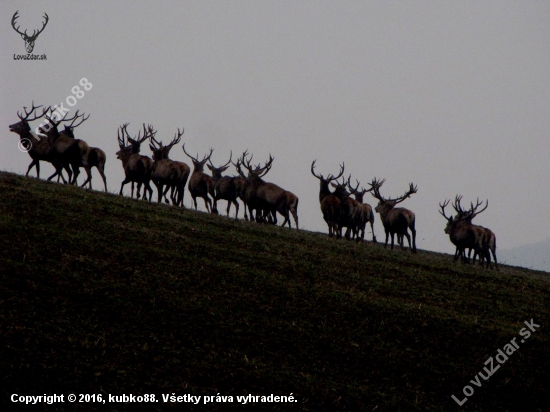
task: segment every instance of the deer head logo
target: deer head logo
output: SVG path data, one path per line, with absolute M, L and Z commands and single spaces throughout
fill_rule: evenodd
M 12 26 L 17 33 L 19 33 L 24 40 L 27 53 L 32 53 L 34 47 L 35 41 L 39 34 L 43 31 L 46 26 L 48 22 L 49 18 L 47 14 L 44 15 L 45 20 L 42 27 L 39 31 L 34 30 L 31 36 L 27 35 L 27 29 L 24 33 L 18 30 L 20 26 L 16 27 L 16 20 L 18 17 L 18 11 L 16 11 L 12 18 Z

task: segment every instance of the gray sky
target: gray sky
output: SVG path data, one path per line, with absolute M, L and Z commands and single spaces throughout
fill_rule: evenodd
M 94 85 L 74 107 L 92 115 L 77 131 L 77 137 L 105 150 L 108 156 L 106 171 L 110 191 L 117 192 L 124 177 L 120 161 L 116 159 L 118 125 L 130 121 L 129 131 L 136 132 L 143 122 L 155 125 L 158 138 L 169 142 L 178 127 L 186 128 L 182 140 L 192 153 L 202 154 L 213 146 L 213 163 L 226 163 L 231 149 L 235 156 L 247 149 L 254 154 L 254 162 L 266 161 L 270 152 L 276 159 L 266 178 L 299 196 L 299 217 L 302 228 L 327 232 L 318 203 L 318 182 L 309 171 L 312 160 L 317 159 L 317 171 L 325 175 L 338 172 L 338 164 L 345 160 L 346 172 L 366 185 L 373 177 L 386 178 L 381 194 L 389 198 L 403 194 L 411 181 L 418 185 L 418 193 L 401 204 L 415 212 L 418 248 L 453 253 L 454 249 L 443 231 L 446 221 L 438 214 L 438 203 L 462 193 L 466 202 L 489 198 L 489 208 L 474 221 L 495 231 L 500 249 L 547 239 L 550 231 L 548 179 L 550 175 L 550 2 L 537 1 L 254 1 L 210 0 L 166 2 L 108 1 L 67 2 L 7 1 L 0 2 L 1 76 L 0 120 L 3 127 L 0 169 L 24 174 L 31 158 L 17 149 L 18 137 L 7 128 L 18 120 L 15 112 L 31 104 L 59 105 L 85 76 Z M 47 61 L 15 61 L 13 54 L 25 54 L 24 42 L 11 26 L 11 18 L 19 10 L 18 25 L 30 32 L 40 27 L 45 11 L 50 21 L 37 40 L 33 54 L 47 54 Z M 180 146 L 172 149 L 171 158 L 188 162 Z M 383 240 L 383 230 L 378 214 L 374 231 Z M 46 178 L 54 169 L 43 162 L 41 176 Z M 103 187 L 98 174 L 94 169 L 94 189 Z M 374 206 L 377 201 L 368 194 L 364 199 Z M 151 155 L 147 145 L 142 145 L 142 154 Z M 186 207 L 191 205 L 189 193 L 185 193 Z

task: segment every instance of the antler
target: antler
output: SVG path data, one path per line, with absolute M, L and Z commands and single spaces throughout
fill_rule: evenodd
M 19 25 L 16 29 L 15 24 L 16 20 L 19 16 L 18 15 L 18 11 L 16 11 L 13 16 L 12 19 L 12 26 L 16 32 L 23 36 L 28 37 L 25 30 L 25 33 L 22 33 L 19 29 L 20 26 Z
M 45 20 L 43 24 L 43 27 L 39 30 L 38 31 L 34 30 L 32 35 L 30 36 L 27 35 L 27 31 L 26 29 L 24 33 L 18 30 L 20 26 L 16 27 L 15 26 L 16 21 L 19 16 L 18 15 L 18 11 L 15 12 L 12 18 L 12 26 L 16 32 L 28 39 L 32 40 L 36 38 L 44 29 L 48 23 L 49 19 L 48 15 L 45 12 L 44 16 Z
M 314 171 L 316 160 L 314 160 L 311 165 L 311 172 L 313 175 L 315 177 L 321 180 L 324 180 L 323 176 L 321 175 L 316 174 Z
M 383 202 L 386 200 L 380 195 L 379 188 L 382 186 L 386 179 L 385 178 L 381 180 L 375 177 L 369 185 L 371 186 L 371 194 L 380 201 Z
M 336 177 L 331 174 L 327 177 L 327 179 L 329 182 L 333 180 L 337 180 L 338 179 L 343 175 L 345 167 L 345 164 L 344 161 L 340 167 L 340 173 Z
M 272 163 L 274 159 L 270 153 L 269 155 L 269 160 L 265 163 L 264 167 L 256 169 L 256 172 L 259 177 L 263 177 L 264 176 L 268 173 L 272 166 Z
M 203 161 L 198 161 L 198 155 L 197 153 L 197 158 L 194 157 L 189 154 L 185 149 L 185 142 L 182 146 L 184 153 L 194 161 L 194 162 L 199 163 L 204 163 L 208 160 L 209 160 L 212 154 L 214 149 L 212 148 L 211 147 L 210 152 L 209 154 L 204 156 L 202 160 Z
M 209 160 L 208 160 L 211 166 L 215 169 L 221 169 L 226 168 L 231 162 L 232 164 L 232 150 L 230 153 L 230 158 L 228 162 L 222 166 L 221 166 L 217 168 L 214 165 L 209 158 Z
M 486 210 L 488 206 L 488 199 L 484 208 L 478 211 L 476 210 L 484 203 L 477 198 L 475 207 L 471 201 L 471 208 L 468 210 L 464 210 L 460 203 L 463 196 L 457 195 L 455 198 L 455 203 L 453 206 L 459 215 L 460 220 L 471 220 L 479 214 Z
M 44 13 L 45 20 L 43 24 L 43 27 L 37 32 L 35 33 L 33 30 L 33 36 L 32 34 L 31 38 L 35 38 L 43 31 L 47 24 L 49 20 L 48 14 Z
M 42 115 L 29 119 L 29 116 L 34 113 L 35 110 L 41 107 L 42 107 L 42 105 L 38 106 L 34 106 L 34 102 L 33 100 L 31 109 L 28 113 L 26 105 L 24 108 L 25 114 L 24 118 L 18 110 L 17 114 L 20 119 L 20 120 L 30 122 L 38 119 L 39 118 L 43 117 L 50 108 L 51 107 L 49 107 L 44 110 L 43 108 L 43 112 Z
M 174 138 L 170 144 L 167 145 L 170 147 L 171 147 L 177 144 L 181 141 L 181 137 L 184 133 L 184 129 L 183 127 L 181 133 L 178 127 L 178 130 L 174 137 Z M 156 134 L 156 131 L 155 132 Z
M 396 202 L 396 204 L 401 202 L 408 198 L 412 194 L 417 193 L 417 186 L 416 186 L 411 182 L 409 185 L 409 190 L 402 196 L 393 200 L 397 201 Z
M 441 211 L 439 211 L 440 214 L 448 220 L 454 219 L 451 217 L 446 216 L 445 212 L 445 208 L 448 204 L 450 201 L 450 199 L 446 199 L 443 204 L 439 203 L 439 205 L 441 209 Z
M 119 145 L 122 149 L 122 147 L 126 147 L 124 132 L 129 123 L 125 123 L 117 129 L 117 136 Z M 121 131 L 122 133 L 122 138 L 121 135 Z
M 71 124 L 67 127 L 73 129 L 79 126 L 80 125 L 90 117 L 90 115 L 89 114 L 86 118 L 85 114 L 79 115 L 78 114 L 78 109 L 74 118 L 73 117 Z M 75 122 L 80 116 L 82 120 L 77 124 L 76 125 L 74 124 Z
M 357 184 L 355 188 L 355 189 L 351 187 L 350 181 L 351 175 L 350 175 L 347 180 L 346 185 L 347 186 L 349 191 L 350 191 L 350 194 L 354 194 L 358 192 L 358 187 L 359 189 L 360 182 L 356 179 Z M 363 193 L 365 193 L 364 191 Z
M 187 152 L 185 149 L 185 142 L 182 146 L 184 153 L 195 162 L 198 162 L 198 159 L 193 157 L 193 156 L 188 153 Z
M 482 212 L 487 209 L 488 205 L 488 199 L 487 199 L 485 207 L 479 211 L 476 211 L 479 206 L 484 202 L 481 201 L 480 203 L 479 199 L 477 199 L 477 203 L 475 207 L 474 207 L 472 202 L 471 204 L 472 209 L 472 214 L 470 218 L 471 219 L 472 219 L 476 216 Z

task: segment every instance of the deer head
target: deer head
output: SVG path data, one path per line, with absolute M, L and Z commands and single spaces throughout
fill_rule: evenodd
M 29 122 L 36 120 L 46 115 L 49 108 L 44 108 L 41 115 L 34 116 L 34 112 L 43 105 L 38 106 L 34 106 L 34 102 L 32 102 L 32 107 L 30 111 L 27 111 L 27 107 L 24 107 L 24 115 L 18 111 L 17 116 L 19 117 L 20 121 L 9 126 L 10 131 L 18 134 L 23 133 L 30 132 Z M 33 117 L 30 116 L 33 115 Z
M 19 31 L 20 26 L 16 27 L 15 25 L 18 17 L 18 11 L 16 11 L 12 18 L 12 26 L 17 33 L 19 33 L 25 42 L 25 46 L 28 54 L 33 52 L 35 41 L 38 36 L 44 29 L 49 21 L 49 17 L 45 12 L 44 16 L 45 20 L 41 29 L 37 31 L 34 29 L 32 36 L 27 35 L 27 30 L 24 32 Z
M 79 126 L 91 116 L 89 114 L 86 118 L 85 114 L 79 115 L 78 114 L 78 109 L 77 112 L 72 121 L 69 125 L 64 125 L 64 130 L 59 133 L 64 134 L 69 137 L 74 138 L 74 128 L 78 127 Z M 76 125 L 75 122 L 80 118 L 81 119 Z
M 224 165 L 219 167 L 215 167 L 209 159 L 210 164 L 206 166 L 211 170 L 213 178 L 218 179 L 222 177 L 222 173 L 228 169 L 229 168 L 229 164 L 232 163 L 232 150 L 230 153 L 230 158 L 228 162 Z
M 164 159 L 168 159 L 169 153 L 172 147 L 177 144 L 181 141 L 181 137 L 185 131 L 182 127 L 181 133 L 178 127 L 177 132 L 172 140 L 168 145 L 164 146 L 160 140 L 160 142 L 155 139 L 156 132 L 150 124 L 148 130 L 150 138 L 150 146 L 149 146 L 153 153 L 153 161 L 159 161 Z
M 205 163 L 209 160 L 213 152 L 213 148 L 211 148 L 209 153 L 208 155 L 204 155 L 203 159 L 200 161 L 198 159 L 198 152 L 196 158 L 186 152 L 185 147 L 185 142 L 182 146 L 184 153 L 192 160 L 194 167 L 194 173 L 197 172 L 203 172 Z
M 385 181 L 385 179 L 380 180 L 375 178 L 370 184 L 371 188 L 371 194 L 380 201 L 379 202 L 375 209 L 376 212 L 381 213 L 388 212 L 395 207 L 396 204 L 400 203 L 406 199 L 412 194 L 417 193 L 417 187 L 412 183 L 409 184 L 409 189 L 403 196 L 393 199 L 389 198 L 385 199 L 380 193 L 379 189 Z
M 125 123 L 117 129 L 117 134 L 119 146 L 120 150 L 116 154 L 118 159 L 127 158 L 133 154 L 139 154 L 141 145 L 145 140 L 149 138 L 148 130 L 146 128 L 144 123 L 143 125 L 144 135 L 145 136 L 141 137 L 141 131 L 139 132 L 137 137 L 134 139 L 130 137 L 127 131 L 127 127 L 130 123 Z

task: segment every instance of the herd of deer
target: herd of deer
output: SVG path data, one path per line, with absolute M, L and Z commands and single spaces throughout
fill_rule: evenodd
M 125 175 L 119 192 L 122 196 L 124 184 L 131 183 L 131 197 L 134 197 L 134 184 L 138 184 L 136 198 L 140 198 L 143 185 L 143 199 L 151 201 L 153 190 L 150 184 L 151 180 L 157 188 L 157 200 L 183 207 L 184 191 L 186 183 L 197 210 L 197 198 L 203 198 L 207 211 L 218 214 L 217 203 L 220 199 L 228 202 L 226 212 L 229 217 L 231 205 L 235 205 L 237 219 L 239 207 L 238 199 L 245 204 L 244 219 L 277 224 L 277 212 L 284 217 L 283 226 L 287 224 L 291 228 L 290 214 L 298 230 L 297 196 L 275 184 L 267 182 L 262 179 L 270 170 L 274 159 L 271 155 L 266 164 L 251 165 L 252 157 L 246 151 L 233 163 L 231 154 L 228 162 L 217 168 L 210 161 L 213 149 L 200 160 L 187 152 L 184 143 L 181 148 L 193 163 L 193 172 L 186 163 L 169 159 L 170 149 L 181 141 L 184 130 L 178 130 L 171 142 L 166 145 L 156 139 L 156 130 L 150 125 L 143 124 L 143 136 L 141 129 L 133 139 L 128 132 L 126 123 L 118 128 L 119 151 L 115 154 L 122 163 Z M 323 217 L 328 226 L 329 237 L 342 238 L 342 228 L 346 227 L 345 238 L 363 242 L 366 225 L 370 223 L 373 236 L 372 241 L 376 243 L 373 208 L 362 200 L 367 191 L 380 202 L 374 210 L 379 214 L 386 234 L 385 248 L 391 234 L 391 246 L 393 250 L 395 234 L 401 249 L 405 249 L 403 237 L 407 238 L 409 249 L 416 254 L 415 214 L 407 208 L 394 207 L 418 191 L 412 182 L 404 196 L 393 198 L 383 198 L 379 191 L 385 180 L 373 179 L 369 189 L 359 188 L 359 181 L 354 188 L 350 182 L 351 176 L 343 179 L 344 163 L 340 167 L 340 171 L 337 176 L 330 174 L 326 177 L 315 172 L 315 160 L 311 165 L 311 172 L 320 182 L 319 201 Z M 88 177 L 81 186 L 88 184 L 91 190 L 91 168 L 96 167 L 103 179 L 105 191 L 107 186 L 104 170 L 106 159 L 105 152 L 98 148 L 90 147 L 82 140 L 75 138 L 73 130 L 89 118 L 76 112 L 72 117 L 62 116 L 50 107 L 43 108 L 41 114 L 34 115 L 41 106 L 32 105 L 31 111 L 24 107 L 24 115 L 18 112 L 19 122 L 8 127 L 20 136 L 20 143 L 31 156 L 32 161 L 27 170 L 26 175 L 35 167 L 39 179 L 41 161 L 51 162 L 56 171 L 47 180 L 55 178 L 76 186 L 80 168 L 84 168 Z M 488 202 L 483 209 L 478 210 L 482 203 L 478 200 L 476 205 L 466 210 L 461 205 L 461 196 L 457 195 L 453 206 L 457 214 L 449 217 L 444 213 L 449 200 L 440 205 L 441 213 L 447 220 L 445 231 L 456 248 L 454 262 L 460 257 L 463 263 L 468 263 L 473 249 L 473 264 L 478 256 L 481 264 L 486 259 L 486 267 L 491 267 L 491 253 L 498 271 L 495 235 L 491 230 L 472 224 L 473 218 L 486 209 Z M 48 121 L 37 129 L 43 137 L 33 134 L 29 123 L 43 117 Z M 140 154 L 141 144 L 149 140 L 149 146 L 153 154 L 152 158 Z M 235 166 L 238 176 L 222 176 L 231 163 Z M 71 122 L 64 125 L 64 130 L 58 132 L 58 126 L 63 122 Z M 211 176 L 204 172 L 205 165 L 211 170 Z M 63 175 L 63 169 L 68 175 L 68 181 Z M 170 190 L 170 201 L 167 195 Z

